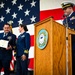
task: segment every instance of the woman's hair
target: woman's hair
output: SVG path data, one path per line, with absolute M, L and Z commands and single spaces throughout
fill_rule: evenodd
M 22 24 L 20 24 L 21 28 L 22 26 L 24 30 L 27 31 L 28 31 L 28 29 L 26 25 Z

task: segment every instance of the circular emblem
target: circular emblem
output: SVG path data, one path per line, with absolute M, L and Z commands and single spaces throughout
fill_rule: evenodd
M 48 38 L 48 33 L 45 29 L 41 29 L 38 34 L 37 39 L 37 45 L 40 49 L 44 49 L 47 44 Z

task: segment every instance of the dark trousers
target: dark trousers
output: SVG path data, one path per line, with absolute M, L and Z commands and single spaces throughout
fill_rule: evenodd
M 72 57 L 72 75 L 75 75 L 75 52 L 73 50 Z
M 71 36 L 72 40 L 72 75 L 75 75 L 75 35 L 73 35 Z
M 20 56 L 18 59 L 17 57 L 16 66 L 16 75 L 27 75 L 28 73 L 28 59 L 27 59 L 23 61 Z
M 12 60 L 7 60 L 5 57 L 4 59 L 0 59 L 0 71 L 1 71 L 3 67 L 4 69 L 4 75 L 10 75 L 10 61 Z

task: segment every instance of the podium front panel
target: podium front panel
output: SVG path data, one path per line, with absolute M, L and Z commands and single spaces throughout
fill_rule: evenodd
M 66 75 L 66 28 L 62 25 L 56 22 L 52 19 L 50 18 L 48 18 L 35 24 L 35 30 L 34 41 L 35 39 L 34 48 L 34 75 Z M 43 29 L 46 30 L 48 33 L 48 41 L 45 47 L 42 49 L 38 47 L 37 38 L 39 35 L 39 31 Z M 69 62 L 70 66 L 71 64 L 71 59 L 70 61 L 71 57 L 69 57 L 70 64 Z M 72 69 L 68 69 L 70 70 L 73 69 L 70 67 L 72 66 L 68 67 Z M 68 73 L 72 74 L 71 72 Z

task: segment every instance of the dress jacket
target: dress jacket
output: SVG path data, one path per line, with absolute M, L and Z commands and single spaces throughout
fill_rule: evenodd
M 23 55 L 23 54 L 27 56 L 28 58 L 28 55 L 30 47 L 30 34 L 25 32 L 24 33 L 19 35 L 17 41 L 17 47 L 16 51 L 17 49 L 16 56 L 19 57 Z
M 16 35 L 15 35 L 10 32 L 5 36 L 4 37 L 4 33 L 0 33 L 0 40 L 4 40 L 8 41 L 8 48 L 11 44 L 12 48 L 13 49 L 6 50 L 6 48 L 4 48 L 0 47 L 0 59 L 4 59 L 5 58 L 9 60 L 13 59 L 12 58 L 12 50 L 14 50 L 16 46 Z

